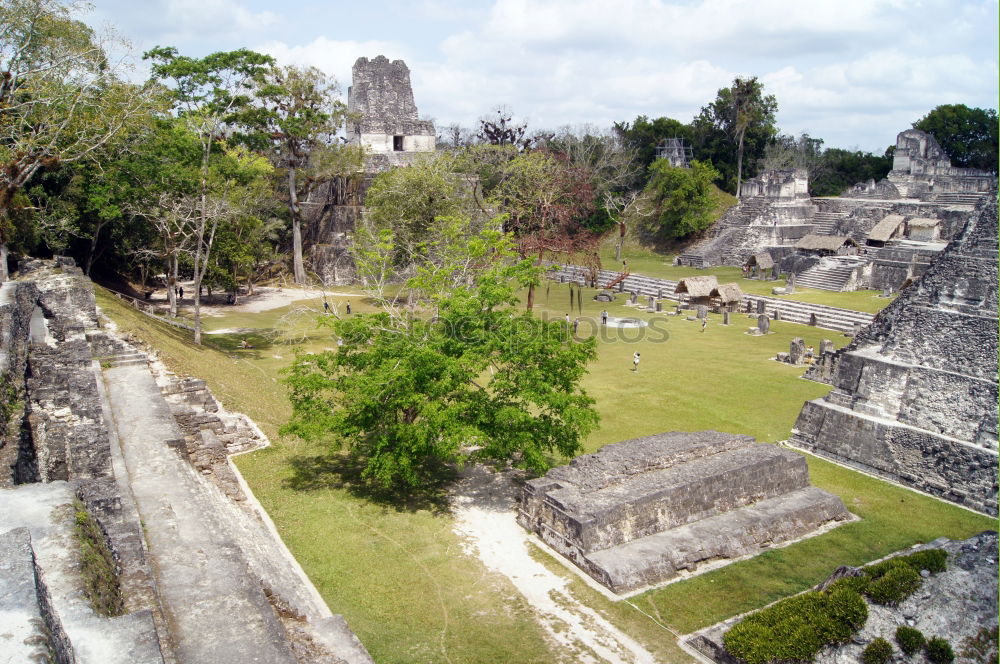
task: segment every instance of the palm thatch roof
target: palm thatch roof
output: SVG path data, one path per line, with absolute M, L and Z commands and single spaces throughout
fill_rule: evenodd
M 755 265 L 762 269 L 771 269 L 774 265 L 774 260 L 768 252 L 760 252 L 750 257 L 747 261 L 747 265 Z
M 709 297 L 713 289 L 718 286 L 717 277 L 713 275 L 689 277 L 680 280 L 675 290 L 675 294 L 687 293 L 691 298 Z
M 800 239 L 795 246 L 796 249 L 810 250 L 823 250 L 835 252 L 846 244 L 856 245 L 855 241 L 849 237 L 845 236 L 823 236 L 815 234 L 809 234 Z
M 904 217 L 901 215 L 890 214 L 885 217 L 872 228 L 868 235 L 868 240 L 884 242 L 888 241 L 896 232 L 904 221 Z
M 910 227 L 929 228 L 936 226 L 940 224 L 940 220 L 935 218 L 926 218 L 918 217 L 910 219 L 907 223 Z
M 737 283 L 733 282 L 719 285 L 712 289 L 711 296 L 718 297 L 722 304 L 728 304 L 736 302 L 740 302 L 743 298 L 743 292 Z

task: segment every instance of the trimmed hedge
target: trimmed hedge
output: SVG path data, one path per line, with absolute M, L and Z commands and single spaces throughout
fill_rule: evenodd
M 764 664 L 771 661 L 786 660 L 811 661 L 817 652 L 825 646 L 848 641 L 853 633 L 864 624 L 868 614 L 867 607 L 862 597 L 855 591 L 847 587 L 831 588 L 826 592 L 810 592 L 787 599 L 748 617 L 728 631 L 722 638 L 728 652 L 750 664 Z
M 864 650 L 862 654 L 862 660 L 864 664 L 887 664 L 892 660 L 893 654 L 893 649 L 891 643 L 880 637 L 874 639 Z
M 933 637 L 927 641 L 926 648 L 926 654 L 929 661 L 933 664 L 951 664 L 955 657 L 954 653 L 950 644 L 946 639 L 939 637 Z
M 907 626 L 899 626 L 895 633 L 895 639 L 900 648 L 906 655 L 911 656 L 920 651 L 924 646 L 926 641 L 924 636 L 920 630 Z

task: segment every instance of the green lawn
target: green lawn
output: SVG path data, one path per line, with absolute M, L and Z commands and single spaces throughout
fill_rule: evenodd
M 447 513 L 438 502 L 395 506 L 372 502 L 340 486 L 338 474 L 318 449 L 276 434 L 290 412 L 278 371 L 292 361 L 295 351 L 333 348 L 328 332 L 314 325 L 322 305 L 317 299 L 258 314 L 234 314 L 206 319 L 206 330 L 235 329 L 235 333 L 208 336 L 205 347 L 192 347 L 187 333 L 144 317 L 98 289 L 98 304 L 124 328 L 156 346 L 171 369 L 203 378 L 226 407 L 248 413 L 273 440 L 273 448 L 237 458 L 239 467 L 285 539 L 334 612 L 342 613 L 378 662 L 548 662 L 565 660 L 566 654 L 551 650 L 528 608 L 506 579 L 488 573 L 476 559 L 465 554 Z M 829 331 L 777 321 L 766 338 L 743 334 L 752 321 L 737 314 L 728 328 L 714 314 L 706 331 L 681 317 L 641 314 L 619 302 L 608 305 L 593 302 L 587 290 L 583 311 L 571 315 L 595 321 L 603 307 L 612 315 L 652 319 L 639 340 L 636 329 L 605 337 L 584 384 L 602 417 L 601 427 L 585 441 L 588 452 L 608 443 L 667 430 L 719 429 L 774 442 L 786 438 L 804 400 L 820 397 L 830 388 L 801 378 L 802 370 L 770 360 L 797 335 L 816 347 L 824 336 L 841 346 L 847 339 Z M 841 564 L 856 564 L 938 536 L 965 537 L 997 524 L 992 520 L 810 457 L 813 483 L 840 495 L 861 520 L 822 536 L 641 595 L 633 603 L 675 631 L 685 633 L 807 587 Z M 573 592 L 668 661 L 683 659 L 669 633 L 627 603 L 611 603 L 574 578 Z M 569 309 L 568 285 L 547 284 L 536 295 L 539 314 L 562 318 Z M 631 356 L 636 349 L 643 355 L 639 373 L 631 372 Z M 308 481 L 293 481 L 295 468 L 309 468 Z M 371 308 L 360 296 L 351 299 L 355 312 Z M 256 348 L 240 351 L 236 344 L 246 336 Z

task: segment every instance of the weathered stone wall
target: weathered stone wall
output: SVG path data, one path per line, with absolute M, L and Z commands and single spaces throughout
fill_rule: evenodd
M 756 444 L 751 437 L 707 431 L 695 433 L 666 433 L 607 446 L 596 454 L 585 455 L 524 485 L 518 511 L 518 521 L 597 580 L 618 593 L 667 579 L 706 560 L 737 557 L 757 552 L 762 546 L 800 537 L 829 521 L 848 518 L 840 499 L 809 486 L 805 457 L 772 445 Z
M 436 132 L 431 121 L 419 120 L 410 81 L 409 69 L 402 60 L 391 61 L 380 55 L 371 60 L 365 57 L 358 58 L 352 69 L 352 85 L 348 91 L 348 109 L 359 118 L 349 124 L 348 133 L 351 142 L 365 147 L 370 151 L 394 161 L 399 159 L 398 153 L 434 152 Z
M 835 389 L 825 398 L 806 403 L 793 430 L 793 444 L 989 514 L 997 513 L 997 204 L 995 200 L 982 203 L 957 237 L 917 283 L 906 290 L 846 347 L 834 355 L 831 366 L 810 376 L 833 383 Z

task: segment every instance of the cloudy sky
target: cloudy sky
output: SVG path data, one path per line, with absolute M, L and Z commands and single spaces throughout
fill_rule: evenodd
M 778 124 L 784 133 L 807 133 L 824 139 L 826 146 L 883 151 L 900 131 L 941 103 L 997 108 L 998 87 L 998 0 L 705 0 L 701 1 L 623 0 L 292 0 L 285 5 L 271 0 L 96 0 L 96 9 L 84 18 L 93 25 L 113 25 L 140 52 L 158 44 L 176 46 L 182 54 L 196 56 L 244 46 L 274 55 L 283 64 L 311 64 L 338 78 L 346 96 L 352 64 L 358 56 L 402 58 L 409 64 L 417 107 L 441 128 L 454 122 L 473 128 L 478 118 L 503 103 L 536 129 L 588 124 L 603 127 L 641 115 L 671 117 L 687 122 L 737 75 L 757 75 L 779 100 Z

